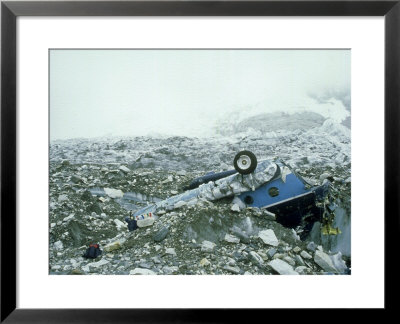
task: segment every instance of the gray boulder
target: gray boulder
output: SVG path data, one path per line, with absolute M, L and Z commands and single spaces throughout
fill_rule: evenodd
M 330 256 L 323 252 L 319 250 L 318 249 L 315 253 L 314 258 L 314 262 L 318 264 L 324 271 L 329 272 L 337 273 L 338 271 L 334 266 Z
M 270 259 L 276 254 L 277 250 L 274 248 L 272 248 L 268 250 L 267 255 Z
M 215 244 L 215 243 L 208 241 L 206 241 L 206 240 L 202 242 L 201 249 L 202 252 L 212 252 L 214 249 L 216 245 Z
M 240 268 L 235 266 L 233 266 L 225 265 L 223 268 L 223 269 L 235 274 L 239 274 L 240 272 Z
M 257 265 L 261 265 L 264 264 L 264 261 L 261 256 L 254 251 L 251 251 L 249 254 L 250 261 L 255 264 Z
M 268 229 L 266 230 L 260 231 L 258 235 L 259 237 L 265 244 L 273 246 L 278 246 L 279 242 L 273 230 L 272 229 Z
M 302 258 L 307 259 L 312 259 L 312 256 L 308 253 L 306 251 L 302 251 L 300 254 Z
M 331 256 L 331 259 L 335 268 L 337 269 L 339 273 L 344 273 L 348 268 L 345 262 L 342 258 L 342 256 L 341 252 L 339 252 L 336 254 Z
M 156 242 L 160 242 L 164 240 L 167 236 L 169 232 L 169 228 L 167 226 L 163 226 L 153 237 L 153 240 Z
M 232 234 L 233 234 L 240 239 L 241 242 L 246 244 L 250 243 L 250 237 L 244 232 L 238 228 L 236 227 L 235 226 L 232 230 Z
M 229 234 L 226 234 L 224 238 L 225 241 L 231 243 L 239 243 L 240 241 L 241 240 L 237 237 Z
M 136 268 L 135 269 L 130 271 L 130 275 L 154 275 L 157 274 L 153 271 L 148 269 Z
M 293 271 L 293 267 L 284 261 L 283 261 L 279 259 L 275 259 L 271 261 L 268 264 L 271 268 L 281 275 L 298 275 L 298 274 L 294 269 Z
M 308 250 L 314 252 L 316 250 L 316 246 L 314 242 L 310 242 L 309 244 L 308 242 L 307 248 Z
M 60 241 L 58 241 L 53 244 L 55 245 L 53 245 L 56 250 L 62 250 L 63 248 L 63 243 Z

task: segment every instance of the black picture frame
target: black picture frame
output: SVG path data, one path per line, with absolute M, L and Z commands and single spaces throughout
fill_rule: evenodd
M 212 322 L 233 322 L 238 320 L 238 310 L 217 309 L 212 311 L 179 309 L 100 309 L 17 309 L 16 274 L 16 192 L 17 188 L 16 177 L 16 150 L 17 136 L 16 114 L 16 44 L 17 39 L 16 20 L 18 16 L 385 16 L 385 21 L 385 157 L 385 171 L 384 188 L 374 188 L 374 190 L 385 190 L 385 310 L 393 310 L 396 306 L 395 290 L 399 282 L 399 275 L 392 264 L 399 252 L 394 240 L 399 237 L 399 196 L 400 178 L 399 174 L 400 82 L 400 0 L 386 1 L 320 1 L 285 1 L 267 0 L 251 1 L 165 1 L 2 1 L 1 6 L 1 322 L 10 323 L 82 323 L 173 322 L 177 323 Z

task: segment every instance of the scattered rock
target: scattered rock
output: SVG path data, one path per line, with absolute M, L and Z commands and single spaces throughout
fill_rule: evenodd
M 179 268 L 176 266 L 164 266 L 162 269 L 165 275 L 166 274 L 172 274 L 178 272 Z
M 153 266 L 148 263 L 144 262 L 143 262 L 139 264 L 140 268 L 149 269 L 153 268 L 151 267 Z
M 161 264 L 162 262 L 158 256 L 153 257 L 151 258 L 154 263 L 157 264 Z
M 310 242 L 309 244 L 308 242 L 307 248 L 308 250 L 314 252 L 316 250 L 316 246 L 314 242 Z
M 259 250 L 259 251 L 256 252 L 261 256 L 264 261 L 267 261 L 268 259 L 267 253 L 266 255 L 264 252 L 263 252 Z
M 270 267 L 281 275 L 298 275 L 298 274 L 294 269 L 293 271 L 293 267 L 284 261 L 283 261 L 279 259 L 275 259 L 271 261 L 268 264 Z
M 232 231 L 232 233 L 240 239 L 240 242 L 247 244 L 250 243 L 250 237 L 244 232 L 238 228 L 233 228 Z
M 305 266 L 299 266 L 295 268 L 295 271 L 300 274 L 304 274 L 306 273 L 308 268 Z
M 299 240 L 300 242 L 300 237 L 293 228 L 292 230 L 292 235 L 295 240 Z
M 60 241 L 58 241 L 53 244 L 55 245 L 53 245 L 56 250 L 63 250 L 64 246 L 63 248 L 63 243 Z
M 90 271 L 89 265 L 84 265 L 86 266 L 82 266 L 81 268 L 84 273 L 85 271 L 85 273 Z
M 198 204 L 199 200 L 196 198 L 191 199 L 190 201 L 188 201 L 187 205 L 190 206 L 196 206 L 194 205 Z
M 338 271 L 334 266 L 332 261 L 330 257 L 325 253 L 319 250 L 318 249 L 315 253 L 314 258 L 314 262 L 318 264 L 324 271 L 329 272 L 337 273 Z
M 234 266 L 225 265 L 223 268 L 223 269 L 235 274 L 239 274 L 240 272 L 240 268 L 236 266 L 232 267 Z
M 299 253 L 301 250 L 301 248 L 297 246 L 292 250 L 296 253 Z
M 264 261 L 261 256 L 254 251 L 252 251 L 249 253 L 250 259 L 251 261 L 256 264 L 260 264 L 260 265 L 264 264 Z
M 276 220 L 276 215 L 274 213 L 270 212 L 266 209 L 263 209 L 263 213 L 266 219 L 274 221 Z
M 275 255 L 274 253 L 273 259 L 279 258 L 280 259 L 281 259 L 286 255 L 281 253 L 276 253 Z
M 200 261 L 199 265 L 203 267 L 209 266 L 211 264 L 209 260 L 205 258 L 204 258 Z
M 277 251 L 275 248 L 272 248 L 268 250 L 267 255 L 271 260 L 272 258 L 275 254 Z
M 174 209 L 180 208 L 186 205 L 188 203 L 185 201 L 180 201 L 178 202 L 174 205 Z
M 104 247 L 104 251 L 109 252 L 111 252 L 115 250 L 121 249 L 122 245 L 120 241 L 118 240 L 113 242 L 112 242 L 108 244 Z
M 119 230 L 121 229 L 125 229 L 127 228 L 126 223 L 124 223 L 118 219 L 115 219 L 113 220 L 115 224 Z
M 260 231 L 258 235 L 265 244 L 273 246 L 278 246 L 279 242 L 273 230 L 271 229 Z
M 155 274 L 250 274 L 254 275 L 276 273 L 267 263 L 274 259 L 283 261 L 302 274 L 326 274 L 314 260 L 314 253 L 306 247 L 311 237 L 317 244 L 322 244 L 325 251 L 337 251 L 336 240 L 322 240 L 318 234 L 304 237 L 304 241 L 294 241 L 295 236 L 293 231 L 275 222 L 275 216 L 265 209 L 247 207 L 239 198 L 218 200 L 211 202 L 195 198 L 173 211 L 173 205 L 160 208 L 153 225 L 128 232 L 124 218 L 131 211 L 135 211 L 171 196 L 171 190 L 176 195 L 194 179 L 204 174 L 205 170 L 223 171 L 231 169 L 231 157 L 240 145 L 253 147 L 258 156 L 267 146 L 271 156 L 280 156 L 296 170 L 309 179 L 317 180 L 324 171 L 333 176 L 332 188 L 338 195 L 337 203 L 349 214 L 350 186 L 342 180 L 350 178 L 350 168 L 345 167 L 351 160 L 349 145 L 336 145 L 341 141 L 328 137 L 323 141 L 319 129 L 307 131 L 272 132 L 260 135 L 249 132 L 239 138 L 232 136 L 229 143 L 180 137 L 165 139 L 142 136 L 134 139 L 68 140 L 50 142 L 49 185 L 49 236 L 50 246 L 49 255 L 50 272 L 54 274 L 71 274 L 74 270 L 86 274 L 128 274 L 136 268 L 151 270 Z M 99 258 L 90 261 L 81 257 L 88 244 L 98 242 L 104 252 Z M 345 263 L 340 256 L 326 253 L 339 273 L 348 273 L 345 266 L 352 259 L 346 254 Z M 266 244 L 259 236 L 259 231 L 272 229 L 276 238 L 274 245 Z M 337 153 L 344 153 L 341 166 L 337 166 L 331 157 Z M 103 259 L 110 263 L 95 267 L 89 265 Z M 64 248 L 57 250 L 54 246 L 54 242 L 61 240 Z M 174 248 L 177 255 L 166 254 L 166 247 Z M 104 187 L 117 191 L 115 195 L 105 194 Z M 300 253 L 306 251 L 313 258 L 304 260 Z M 231 203 L 239 206 L 240 213 L 231 211 Z M 60 163 L 66 158 L 72 163 L 64 168 Z M 104 251 L 104 246 L 111 250 L 114 241 L 119 241 L 112 252 Z M 214 243 L 207 247 L 201 246 L 204 240 Z M 216 189 L 212 194 L 216 197 L 224 193 Z M 64 195 L 66 200 L 58 202 L 58 198 Z M 229 271 L 223 266 L 228 266 L 234 269 Z M 299 227 L 296 234 L 301 235 Z M 81 179 L 74 179 L 74 174 Z
M 240 212 L 240 208 L 238 204 L 234 204 L 231 206 L 231 210 L 235 212 Z
M 246 208 L 246 204 L 240 199 L 239 199 L 236 195 L 232 201 L 232 204 L 237 205 L 238 205 L 240 210 L 242 210 Z
M 74 214 L 72 214 L 68 216 L 63 219 L 63 222 L 68 222 L 68 221 L 73 219 L 74 218 Z
M 157 274 L 153 271 L 148 269 L 136 268 L 133 270 L 131 270 L 129 274 L 132 275 L 154 275 Z
M 284 261 L 291 265 L 291 266 L 295 266 L 296 262 L 295 264 L 295 260 L 294 260 L 290 257 L 288 256 L 286 256 L 283 258 L 283 262 Z
M 77 183 L 84 182 L 82 178 L 76 175 L 72 175 L 70 180 L 74 183 Z
M 91 267 L 93 267 L 97 268 L 104 265 L 109 263 L 109 261 L 104 259 L 101 259 L 101 260 L 97 262 L 87 264 Z
M 153 240 L 156 242 L 160 242 L 164 240 L 167 236 L 169 232 L 169 228 L 165 226 L 164 226 L 153 236 Z
M 62 202 L 68 200 L 68 196 L 64 194 L 63 195 L 59 195 L 58 200 L 58 202 Z
M 176 256 L 176 252 L 174 248 L 166 248 L 165 253 L 168 254 Z
M 300 254 L 302 258 L 307 259 L 312 259 L 312 256 L 308 253 L 306 251 L 302 251 Z
M 84 273 L 79 269 L 74 269 L 72 270 L 71 270 L 70 274 L 73 275 L 83 275 Z
M 232 235 L 228 234 L 226 234 L 224 238 L 225 241 L 231 243 L 239 243 L 240 241 L 240 239 Z
M 109 188 L 104 188 L 104 190 L 106 194 L 107 195 L 111 198 L 122 198 L 124 194 L 123 193 L 121 190 Z
M 296 254 L 295 257 L 295 259 L 296 263 L 302 265 L 300 266 L 305 266 L 305 264 L 301 256 Z
M 124 166 L 120 166 L 119 170 L 120 170 L 125 173 L 129 173 L 131 171 L 128 167 Z
M 324 173 L 320 175 L 319 179 L 321 183 L 326 179 L 332 176 L 328 173 Z
M 208 241 L 207 242 L 206 240 L 202 242 L 201 249 L 202 252 L 212 252 L 214 249 L 216 245 L 215 243 Z
M 340 273 L 344 273 L 348 268 L 345 262 L 342 258 L 342 254 L 343 253 L 339 252 L 336 254 L 331 256 L 331 258 L 334 268 Z
M 61 163 L 61 165 L 65 167 L 70 165 L 70 162 L 67 160 L 63 160 Z

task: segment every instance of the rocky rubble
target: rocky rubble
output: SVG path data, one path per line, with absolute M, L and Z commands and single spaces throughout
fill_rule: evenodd
M 255 153 L 259 159 L 279 157 L 310 181 L 318 185 L 327 177 L 333 182 L 333 196 L 344 212 L 350 213 L 350 144 L 349 133 L 340 125 L 333 125 L 326 121 L 320 127 L 303 130 L 285 131 L 276 131 L 274 135 L 264 137 L 256 132 L 241 133 L 227 138 L 201 139 L 180 137 L 164 138 L 145 137 L 112 139 L 103 138 L 94 140 L 80 139 L 52 142 L 50 147 L 49 248 L 50 259 L 48 271 L 52 274 L 97 274 L 156 275 L 174 274 L 187 275 L 210 274 L 251 275 L 264 274 L 339 274 L 348 273 L 351 266 L 349 253 L 333 248 L 339 246 L 331 244 L 336 238 L 323 238 L 315 229 L 305 241 L 298 240 L 299 229 L 286 228 L 276 222 L 274 214 L 255 208 L 247 208 L 227 198 L 213 202 L 198 200 L 192 204 L 176 204 L 173 210 L 162 210 L 150 221 L 145 222 L 133 232 L 129 232 L 125 218 L 130 212 L 154 202 L 182 192 L 192 179 L 211 171 L 224 171 L 232 168 L 232 159 L 236 152 L 245 147 Z M 89 243 L 99 243 L 103 252 L 101 256 L 91 261 L 82 257 Z
M 308 242 L 299 241 L 293 236 L 292 229 L 285 228 L 255 208 L 246 208 L 239 213 L 232 211 L 229 201 L 220 201 L 213 203 L 200 201 L 194 206 L 184 206 L 159 216 L 151 226 L 140 228 L 130 233 L 123 224 L 123 219 L 129 213 L 113 198 L 106 198 L 103 202 L 96 197 L 82 199 L 81 189 L 73 189 L 63 185 L 68 197 L 68 203 L 50 198 L 52 206 L 50 213 L 51 220 L 50 233 L 50 271 L 54 274 L 245 274 L 305 274 L 344 273 L 348 268 L 340 256 L 339 258 L 344 265 L 335 269 L 334 262 L 339 265 L 338 256 L 328 254 L 318 249 L 314 253 L 307 248 Z M 97 241 L 103 251 L 103 255 L 93 261 L 82 258 L 86 245 Z M 93 204 L 97 204 L 101 214 L 91 212 Z

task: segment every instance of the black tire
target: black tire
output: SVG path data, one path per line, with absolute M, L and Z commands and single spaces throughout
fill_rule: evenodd
M 236 171 L 241 174 L 249 174 L 253 172 L 256 169 L 257 165 L 257 159 L 255 155 L 251 152 L 246 150 L 237 153 L 234 159 L 233 164 Z

